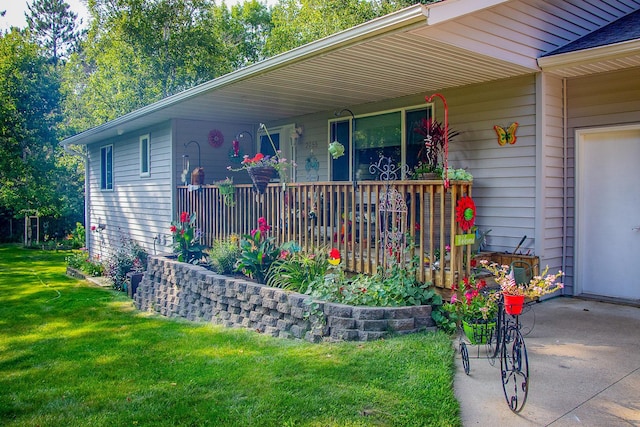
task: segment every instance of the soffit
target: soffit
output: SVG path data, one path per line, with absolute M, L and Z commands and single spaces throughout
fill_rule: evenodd
M 369 23 L 291 52 L 219 78 L 189 91 L 189 96 L 177 95 L 175 103 L 170 98 L 68 139 L 62 142 L 85 144 L 173 119 L 191 119 L 254 125 L 286 120 L 323 111 L 329 116 L 337 109 L 362 105 L 422 93 L 427 95 L 444 89 L 514 77 L 540 71 L 537 58 L 603 25 L 611 16 L 601 17 L 602 10 L 588 19 L 576 17 L 570 2 L 530 0 L 494 2 L 492 6 L 473 13 L 452 13 L 453 19 L 436 19 L 425 6 L 413 6 L 400 14 L 388 28 L 373 32 L 366 32 Z M 465 0 L 442 2 L 439 7 L 466 7 Z

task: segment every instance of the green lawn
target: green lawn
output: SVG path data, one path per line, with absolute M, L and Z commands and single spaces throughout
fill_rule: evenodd
M 335 343 L 315 344 L 267 337 L 251 331 L 171 320 L 137 312 L 128 298 L 120 293 L 91 286 L 87 282 L 65 277 L 64 253 L 25 250 L 17 246 L 1 245 L 0 250 L 0 424 L 10 426 L 429 426 L 460 426 L 459 407 L 453 392 L 454 363 L 451 340 L 443 334 L 424 333 L 367 343 Z

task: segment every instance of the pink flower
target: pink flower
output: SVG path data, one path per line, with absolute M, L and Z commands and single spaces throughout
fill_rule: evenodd
M 183 223 L 189 222 L 189 216 L 188 212 L 182 212 L 180 216 L 180 222 Z
M 96 227 L 97 226 L 93 225 L 90 227 L 91 231 L 95 231 L 96 229 Z

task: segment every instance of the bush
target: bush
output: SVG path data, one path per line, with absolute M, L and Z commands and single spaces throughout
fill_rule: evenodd
M 211 248 L 206 251 L 209 259 L 209 266 L 212 270 L 221 274 L 230 274 L 235 272 L 235 265 L 240 256 L 240 250 L 237 236 L 232 236 L 229 238 L 214 241 Z
M 78 249 L 85 246 L 85 234 L 86 236 L 85 227 L 81 223 L 77 222 L 75 230 L 70 233 L 69 238 L 71 245 L 73 249 Z
M 126 235 L 122 234 L 120 238 L 120 244 L 113 255 L 108 261 L 106 275 L 112 280 L 114 289 L 118 290 L 122 290 L 126 289 L 127 272 L 143 272 L 146 268 L 148 255 L 144 248 L 137 243 L 134 239 Z

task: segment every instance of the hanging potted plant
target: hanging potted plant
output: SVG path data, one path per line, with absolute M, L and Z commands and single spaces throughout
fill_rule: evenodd
M 504 299 L 504 307 L 506 314 L 517 315 L 522 313 L 524 305 L 525 299 L 533 299 L 556 292 L 563 288 L 563 284 L 556 281 L 565 274 L 561 271 L 555 274 L 548 274 L 549 269 L 548 265 L 541 274 L 532 278 L 529 282 L 520 284 L 516 282 L 514 273 L 510 266 L 494 263 L 490 263 L 486 260 L 479 261 L 483 267 L 494 275 L 494 279 L 499 286 Z
M 234 200 L 235 192 L 235 187 L 232 179 L 227 177 L 225 180 L 219 181 L 214 183 L 218 188 L 224 204 L 230 207 L 235 207 L 235 198 Z
M 284 184 L 287 177 L 286 171 L 289 164 L 286 159 L 281 156 L 281 151 L 276 149 L 276 147 L 264 124 L 259 126 L 264 129 L 275 155 L 271 156 L 258 153 L 252 157 L 245 155 L 241 163 L 241 167 L 235 169 L 230 166 L 226 167 L 229 171 L 235 171 L 246 170 L 251 178 L 255 190 L 262 195 L 271 179 L 279 177 Z M 290 165 L 295 166 L 293 162 Z

